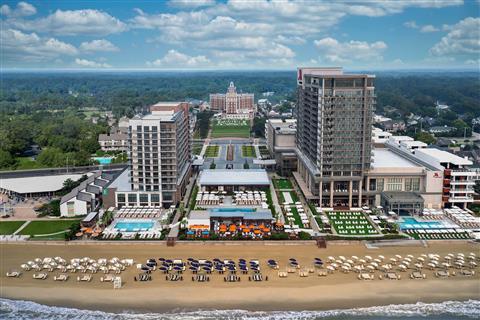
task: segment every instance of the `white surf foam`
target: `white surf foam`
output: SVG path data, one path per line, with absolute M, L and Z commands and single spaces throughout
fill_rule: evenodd
M 187 320 L 215 320 L 219 319 L 232 320 L 276 320 L 284 319 L 288 320 L 299 319 L 311 320 L 318 319 L 358 319 L 399 317 L 403 318 L 412 317 L 424 317 L 432 319 L 437 317 L 454 318 L 458 317 L 476 319 L 480 318 L 480 300 L 458 301 L 448 301 L 440 303 L 422 303 L 361 308 L 337 310 L 317 311 L 279 311 L 269 312 L 237 310 L 221 310 L 179 311 L 166 313 L 136 313 L 132 312 L 112 313 L 100 311 L 83 310 L 70 308 L 48 306 L 29 301 L 0 299 L 0 319 L 30 320 L 34 319 L 43 320 L 97 320 L 101 319 L 116 320 L 144 319 L 149 320 L 168 320 L 172 319 Z

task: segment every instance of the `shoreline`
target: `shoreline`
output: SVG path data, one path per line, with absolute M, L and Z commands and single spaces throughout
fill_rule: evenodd
M 147 295 L 142 289 L 127 290 L 123 294 L 109 297 L 104 291 L 99 302 L 99 293 L 97 289 L 77 289 L 74 293 L 77 299 L 68 299 L 64 297 L 73 294 L 71 290 L 62 288 L 54 290 L 34 287 L 35 293 L 24 287 L 5 287 L 6 294 L 0 298 L 12 300 L 31 301 L 47 306 L 73 308 L 82 310 L 99 311 L 114 313 L 132 312 L 137 313 L 169 313 L 179 311 L 185 312 L 226 310 L 243 310 L 251 312 L 262 311 L 266 312 L 285 311 L 313 311 L 346 310 L 351 309 L 422 303 L 440 303 L 450 301 L 456 301 L 463 302 L 471 300 L 480 300 L 478 293 L 465 293 L 455 292 L 452 297 L 451 284 L 447 282 L 442 284 L 437 283 L 434 290 L 422 287 L 423 293 L 419 295 L 418 288 L 414 292 L 407 292 L 412 288 L 408 285 L 396 287 L 399 293 L 394 294 L 387 288 L 369 287 L 360 282 L 356 285 L 341 285 L 326 294 L 318 294 L 318 290 L 333 289 L 325 286 L 312 286 L 296 298 L 289 294 L 301 293 L 289 288 L 276 289 L 276 294 L 270 298 L 266 298 L 271 292 L 271 288 L 256 288 L 256 294 L 252 295 L 247 299 L 231 297 L 230 293 L 243 295 L 246 293 L 236 289 L 221 290 L 215 295 L 208 294 L 200 299 L 193 299 L 189 296 L 190 290 L 177 291 L 174 297 L 166 298 L 161 295 L 167 293 L 162 290 L 150 290 Z M 468 285 L 460 283 L 461 290 L 478 290 L 478 284 L 472 283 Z M 177 294 L 189 299 L 190 300 L 178 299 Z M 286 298 L 280 299 L 278 294 L 284 294 Z M 228 299 L 218 299 L 229 295 Z M 313 294 L 309 299 L 308 294 Z
M 38 243 L 0 244 L 0 270 L 1 298 L 32 301 L 46 305 L 112 312 L 130 311 L 135 312 L 158 312 L 211 310 L 290 311 L 346 309 L 383 306 L 395 304 L 435 303 L 449 301 L 480 300 L 480 271 L 470 278 L 457 276 L 446 279 L 438 279 L 429 274 L 426 280 L 408 280 L 409 273 L 402 273 L 402 281 L 385 280 L 361 281 L 356 279 L 356 273 L 337 273 L 323 277 L 312 275 L 306 278 L 293 274 L 284 279 L 278 278 L 275 271 L 266 268 L 265 261 L 270 258 L 277 259 L 283 268 L 290 257 L 295 257 L 306 266 L 315 257 L 365 255 L 383 255 L 387 256 L 428 253 L 446 254 L 450 252 L 479 252 L 480 246 L 474 243 L 455 243 L 447 246 L 443 243 L 428 243 L 428 247 L 420 246 L 381 246 L 369 248 L 359 243 L 353 244 L 329 245 L 328 249 L 318 249 L 314 244 L 299 244 L 294 246 L 254 244 L 248 245 L 192 245 L 188 243 L 173 247 L 145 245 L 141 243 L 110 245 L 85 244 L 79 245 L 42 245 Z M 165 257 L 186 259 L 187 257 L 206 258 L 220 257 L 231 259 L 259 259 L 262 263 L 263 273 L 270 278 L 268 282 L 249 282 L 244 274 L 240 283 L 224 283 L 221 275 L 212 275 L 212 281 L 205 283 L 192 282 L 190 272 L 185 273 L 185 282 L 167 282 L 159 271 L 152 272 L 153 281 L 144 283 L 133 282 L 133 276 L 139 273 L 133 266 L 122 273 L 122 279 L 125 283 L 122 289 L 114 290 L 111 283 L 100 283 L 99 278 L 104 274 L 95 274 L 91 283 L 79 283 L 73 279 L 79 274 L 71 274 L 68 282 L 54 282 L 52 272 L 47 280 L 33 280 L 30 272 L 25 272 L 20 279 L 6 278 L 5 273 L 10 270 L 19 268 L 20 264 L 34 257 L 59 256 L 68 258 L 89 256 L 93 258 L 117 256 L 123 258 L 132 258 L 140 264 L 150 257 Z

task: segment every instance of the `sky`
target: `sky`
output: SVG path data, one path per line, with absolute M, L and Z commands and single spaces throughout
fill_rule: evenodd
M 480 0 L 339 0 L 335 1 L 291 0 L 183 0 L 158 1 L 0 1 L 0 66 L 3 70 L 14 69 L 143 69 L 147 70 L 196 69 L 294 69 L 300 66 L 341 66 L 351 69 L 471 69 L 478 70 L 480 62 Z

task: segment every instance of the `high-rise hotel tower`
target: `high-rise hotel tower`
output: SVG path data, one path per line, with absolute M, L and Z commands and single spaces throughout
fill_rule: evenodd
M 367 196 L 363 191 L 366 181 L 365 176 L 370 167 L 372 154 L 372 120 L 376 101 L 373 81 L 375 76 L 364 74 L 344 74 L 341 68 L 299 68 L 297 77 L 298 91 L 298 102 L 296 110 L 297 122 L 297 130 L 296 139 L 298 159 L 298 171 L 294 175 L 307 198 L 317 201 L 322 207 L 359 207 L 369 202 Z

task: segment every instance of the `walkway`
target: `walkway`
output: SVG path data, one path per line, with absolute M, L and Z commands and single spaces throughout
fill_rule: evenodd
M 22 226 L 15 231 L 12 235 L 16 235 L 21 231 L 29 224 L 30 224 L 31 221 L 26 221 Z
M 274 186 L 272 180 L 272 175 L 273 174 L 269 173 L 270 177 L 270 191 L 272 199 L 273 205 L 277 214 L 277 220 L 283 223 L 285 223 L 285 219 L 283 214 L 282 209 L 279 204 L 279 203 Z

